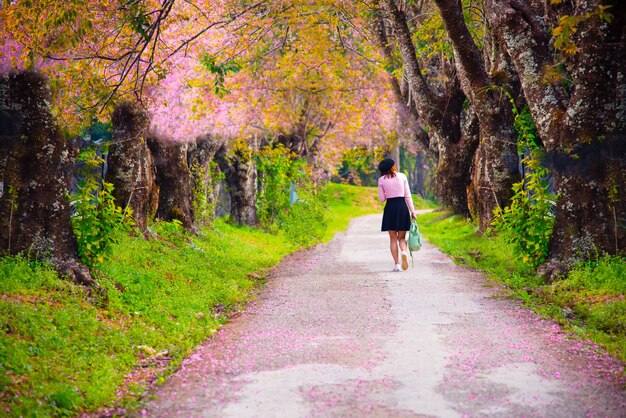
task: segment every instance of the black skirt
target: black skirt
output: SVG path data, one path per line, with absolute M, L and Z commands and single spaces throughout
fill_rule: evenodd
M 384 208 L 381 231 L 408 231 L 410 228 L 410 213 L 404 197 L 395 197 L 386 199 L 386 204 Z

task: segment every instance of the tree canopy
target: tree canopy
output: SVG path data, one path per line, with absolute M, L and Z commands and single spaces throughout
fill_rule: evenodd
M 63 127 L 71 133 L 80 132 L 95 116 L 107 120 L 116 102 L 125 100 L 140 101 L 149 111 L 155 133 L 180 142 L 203 135 L 237 138 L 292 136 L 298 138 L 302 150 L 320 147 L 320 139 L 325 138 L 322 154 L 335 164 L 342 144 L 384 143 L 392 133 L 402 130 L 396 104 L 391 95 L 380 56 L 368 30 L 368 5 L 349 2 L 323 1 L 263 1 L 251 2 L 229 1 L 173 1 L 115 1 L 92 4 L 71 1 L 51 8 L 49 2 L 7 2 L 0 14 L 3 23 L 2 52 L 8 59 L 3 68 L 37 69 L 51 77 L 54 94 L 53 110 Z
M 481 231 L 489 229 L 498 210 L 509 206 L 516 192 L 525 190 L 524 146 L 542 150 L 533 154 L 550 171 L 558 200 L 548 206 L 556 225 L 549 251 L 559 262 L 598 250 L 617 252 L 624 246 L 626 205 L 620 179 L 625 178 L 624 135 L 626 130 L 624 29 L 626 16 L 623 2 L 607 0 L 582 1 L 490 0 L 294 0 L 115 0 L 95 2 L 3 1 L 0 10 L 1 71 L 35 70 L 50 78 L 52 112 L 66 134 L 77 135 L 97 117 L 106 121 L 119 103 L 130 102 L 147 110 L 151 135 L 183 143 L 203 136 L 247 143 L 251 147 L 281 143 L 328 174 L 334 171 L 344 151 L 359 146 L 388 148 L 400 140 L 431 153 L 436 159 L 436 194 L 442 203 L 458 213 L 478 219 Z

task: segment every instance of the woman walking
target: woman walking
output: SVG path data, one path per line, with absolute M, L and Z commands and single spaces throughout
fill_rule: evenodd
M 411 218 L 415 218 L 415 211 L 407 179 L 404 174 L 396 172 L 395 162 L 391 158 L 386 158 L 379 163 L 380 176 L 378 180 L 378 190 L 379 200 L 382 202 L 386 201 L 383 216 L 381 231 L 388 231 L 390 239 L 390 248 L 394 263 L 393 272 L 400 271 L 400 267 L 405 271 L 408 267 L 408 258 L 406 237 L 406 233 L 410 228 Z M 398 245 L 400 249 L 401 265 L 399 261 L 399 254 Z

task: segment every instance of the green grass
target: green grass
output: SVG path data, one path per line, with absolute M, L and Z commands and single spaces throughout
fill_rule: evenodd
M 552 283 L 547 283 L 541 278 L 537 276 L 531 266 L 522 262 L 515 254 L 513 246 L 505 242 L 503 238 L 490 233 L 479 235 L 477 226 L 459 216 L 452 216 L 448 213 L 440 211 L 418 216 L 420 230 L 429 241 L 451 256 L 457 263 L 466 265 L 482 270 L 492 279 L 508 286 L 512 295 L 521 299 L 537 312 L 555 319 L 581 336 L 603 345 L 612 353 L 626 361 L 626 302 L 623 297 L 626 292 L 626 259 L 622 257 L 606 257 L 581 264 L 565 278 Z
M 626 258 L 605 256 L 595 260 L 591 260 L 578 266 L 564 279 L 537 289 L 537 296 L 552 303 L 565 308 L 573 314 L 572 326 L 579 332 L 587 335 L 595 341 L 603 345 L 626 361 Z
M 166 369 L 159 372 L 162 378 L 178 366 L 184 357 L 204 339 L 212 334 L 234 312 L 254 297 L 266 272 L 287 254 L 300 248 L 280 234 L 270 234 L 257 229 L 235 226 L 219 219 L 197 236 L 190 236 L 174 223 L 158 223 L 152 226 L 158 238 L 149 241 L 125 235 L 113 251 L 113 256 L 101 266 L 98 277 L 107 294 L 106 299 L 60 278 L 46 265 L 21 258 L 0 258 L 0 411 L 11 416 L 56 416 L 71 415 L 117 403 L 120 387 L 128 393 L 121 401 L 131 405 L 135 396 L 143 391 L 146 379 L 125 380 L 132 371 L 151 369 L 144 366 L 168 359 Z M 425 236 L 457 261 L 486 271 L 489 276 L 508 285 L 513 293 L 541 312 L 565 321 L 561 307 L 571 309 L 577 316 L 568 323 L 572 328 L 603 344 L 625 359 L 624 259 L 608 258 L 582 265 L 565 280 L 549 285 L 537 278 L 531 269 L 513 257 L 513 249 L 499 237 L 476 236 L 477 227 L 461 218 L 437 212 L 419 216 L 420 227 Z M 334 184 L 327 185 L 328 203 L 326 241 L 347 226 L 352 217 L 382 211 L 376 189 Z M 415 199 L 417 208 L 433 207 L 432 203 Z
M 171 358 L 170 367 L 175 367 L 194 346 L 217 330 L 228 314 L 246 303 L 254 294 L 263 273 L 295 248 L 281 235 L 271 235 L 255 229 L 233 226 L 218 219 L 212 228 L 195 237 L 188 237 L 177 224 L 163 223 L 153 226 L 160 238 L 148 241 L 126 236 L 113 251 L 113 258 L 102 265 L 99 280 L 107 292 L 108 302 L 98 298 L 89 298 L 84 289 L 60 279 L 46 266 L 19 258 L 0 259 L 0 377 L 0 407 L 4 412 L 8 406 L 14 416 L 62 415 L 82 410 L 91 410 L 114 400 L 116 391 L 126 375 L 138 364 L 157 354 Z
M 235 226 L 219 219 L 197 236 L 191 236 L 174 223 L 156 223 L 152 227 L 158 238 L 147 241 L 137 237 L 121 235 L 121 242 L 113 248 L 111 259 L 101 265 L 97 276 L 107 296 L 89 295 L 84 288 L 62 279 L 48 266 L 22 258 L 0 258 L 0 412 L 12 416 L 56 416 L 71 415 L 118 403 L 117 391 L 122 388 L 128 394 L 122 400 L 123 405 L 132 405 L 133 400 L 145 387 L 145 379 L 125 380 L 130 372 L 150 369 L 149 364 L 164 364 L 160 359 L 169 359 L 165 370 L 159 371 L 161 378 L 177 367 L 185 356 L 204 339 L 214 333 L 230 314 L 246 304 L 258 291 L 265 273 L 286 255 L 300 248 L 285 237 L 283 233 L 271 234 L 258 229 Z M 331 184 L 327 190 L 332 196 L 326 216 L 328 226 L 325 241 L 347 226 L 351 217 L 382 210 L 376 198 L 376 190 Z
M 435 209 L 439 208 L 439 205 L 435 202 L 431 200 L 426 199 L 416 195 L 412 195 L 413 200 L 415 209 L 417 210 L 424 209 Z
M 524 263 L 513 255 L 513 249 L 511 245 L 507 244 L 503 238 L 496 236 L 479 236 L 477 226 L 458 215 L 451 216 L 448 212 L 434 212 L 418 216 L 419 229 L 429 241 L 451 256 L 458 263 L 467 265 L 481 270 L 487 273 L 489 277 L 505 283 L 514 290 L 518 291 L 527 286 L 535 286 L 541 283 L 535 276 L 531 266 Z
M 326 219 L 327 228 L 322 239 L 323 243 L 331 240 L 337 232 L 345 230 L 349 223 L 350 219 L 359 216 L 375 213 L 382 211 L 382 204 L 378 201 L 377 188 L 371 187 L 363 187 L 334 183 L 329 183 L 326 187 L 325 191 L 329 210 L 329 214 Z

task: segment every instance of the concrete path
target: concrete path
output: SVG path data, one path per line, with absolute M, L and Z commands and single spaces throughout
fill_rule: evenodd
M 554 322 L 543 320 L 514 301 L 497 296 L 503 291 L 476 272 L 453 264 L 448 257 L 429 244 L 415 255 L 415 268 L 393 274 L 387 235 L 379 231 L 380 215 L 356 218 L 345 235 L 338 236 L 331 244 L 289 257 L 277 268 L 257 301 L 198 349 L 166 383 L 155 389 L 141 414 L 149 416 L 206 417 L 527 417 L 626 417 L 626 393 L 617 376 L 621 365 L 589 344 L 567 337 Z

